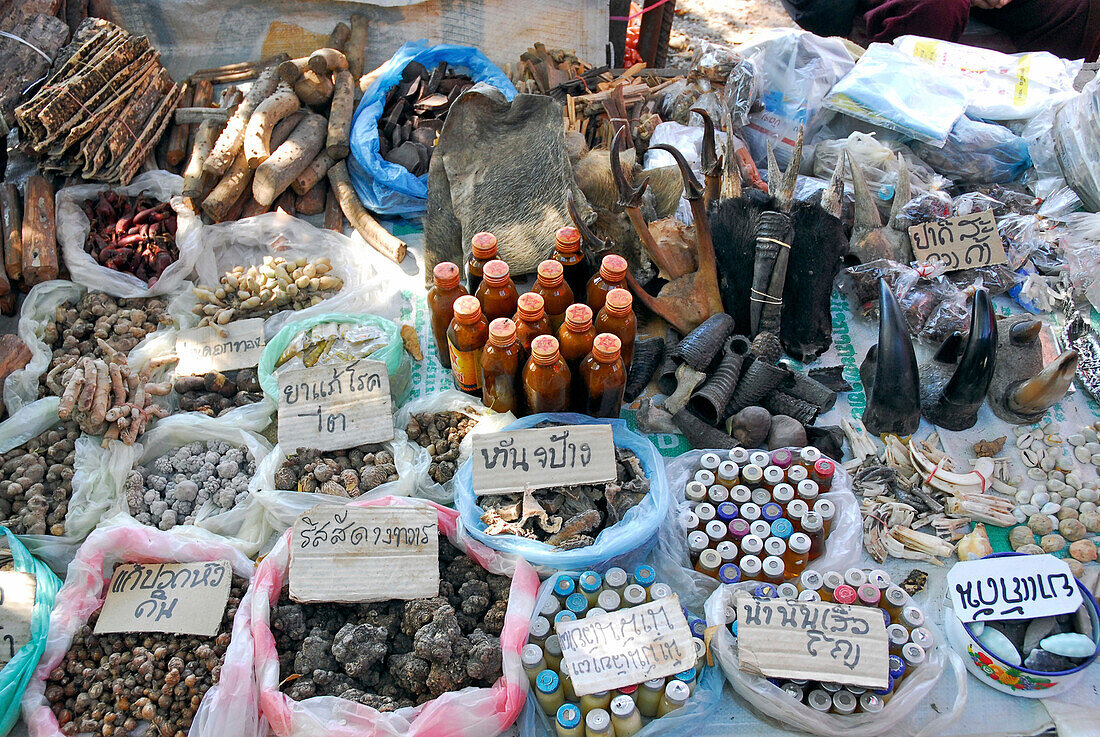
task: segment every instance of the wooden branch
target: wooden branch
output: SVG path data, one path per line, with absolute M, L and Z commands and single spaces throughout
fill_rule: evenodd
M 341 161 L 330 168 L 327 175 L 331 186 L 338 199 L 340 207 L 344 214 L 367 243 L 388 258 L 399 264 L 403 261 L 407 250 L 407 244 L 393 235 L 382 226 L 364 209 L 360 200 L 352 185 L 345 161 Z

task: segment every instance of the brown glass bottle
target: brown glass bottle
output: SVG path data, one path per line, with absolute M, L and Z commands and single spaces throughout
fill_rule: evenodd
M 512 318 L 516 311 L 518 300 L 518 292 L 510 276 L 510 272 L 507 263 L 501 260 L 492 260 L 485 264 L 483 271 L 483 279 L 475 294 L 481 304 L 486 320 L 491 321 L 500 317 L 507 317 Z
M 633 298 L 629 291 L 619 288 L 610 291 L 607 295 L 604 306 L 597 315 L 594 325 L 597 333 L 610 333 L 616 335 L 621 341 L 621 355 L 625 365 L 629 367 L 632 359 L 637 330 L 636 318 L 632 309 Z
M 556 234 L 555 249 L 550 258 L 563 265 L 565 282 L 569 285 L 575 299 L 583 299 L 585 294 L 584 290 L 591 274 L 581 246 L 581 237 L 579 231 L 571 225 L 558 230 Z
M 582 362 L 580 371 L 586 390 L 586 413 L 594 417 L 609 418 L 618 418 L 622 403 L 626 380 L 626 369 L 620 354 L 621 342 L 618 337 L 610 333 L 601 333 L 594 339 L 592 351 Z
M 499 318 L 490 323 L 488 341 L 482 352 L 481 364 L 483 377 L 482 398 L 486 407 L 497 412 L 514 412 L 518 409 L 520 357 L 521 350 L 517 339 L 515 322 L 507 318 Z
M 598 273 L 589 280 L 584 293 L 586 301 L 596 315 L 603 308 L 606 296 L 612 289 L 625 288 L 625 279 L 628 266 L 626 260 L 620 256 L 613 254 L 608 254 L 603 259 Z
M 474 297 L 466 295 L 456 299 L 454 305 L 454 316 L 447 333 L 452 375 L 457 388 L 468 393 L 477 394 L 482 386 L 481 352 L 488 339 L 488 324 L 483 315 L 479 301 Z
M 567 309 L 565 320 L 558 333 L 561 354 L 570 370 L 573 380 L 570 404 L 574 411 L 583 412 L 587 401 L 587 395 L 583 380 L 580 376 L 580 364 L 591 351 L 597 333 L 593 325 L 593 312 L 586 304 L 573 304 Z
M 569 284 L 565 282 L 563 267 L 560 262 L 553 260 L 545 260 L 538 265 L 537 272 L 537 280 L 531 291 L 543 296 L 545 313 L 549 321 L 551 335 L 556 335 L 564 320 L 566 308 L 574 302 L 573 292 Z
M 513 319 L 515 323 L 517 340 L 521 350 L 521 360 L 525 361 L 530 354 L 531 341 L 539 335 L 552 335 L 549 324 L 544 312 L 544 299 L 538 294 L 531 291 L 519 296 L 515 315 Z
M 457 265 L 451 262 L 440 262 L 433 269 L 434 286 L 427 293 L 427 302 L 431 316 L 431 324 L 440 362 L 446 368 L 450 368 L 450 357 L 447 340 L 447 332 L 454 315 L 453 304 L 458 297 L 469 294 L 461 283 L 461 274 Z
M 485 232 L 478 232 L 471 238 L 471 253 L 465 262 L 466 272 L 467 289 L 469 294 L 475 295 L 482 281 L 484 267 L 488 262 L 497 258 L 498 248 L 497 238 L 491 233 Z
M 558 340 L 552 336 L 542 335 L 532 340 L 531 355 L 526 364 L 523 373 L 524 394 L 529 412 L 533 413 L 560 412 L 568 410 L 570 387 L 570 371 L 560 354 Z

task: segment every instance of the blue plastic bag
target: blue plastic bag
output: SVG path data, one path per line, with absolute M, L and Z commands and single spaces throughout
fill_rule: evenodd
M 975 120 L 963 115 L 955 124 L 942 148 L 918 142 L 913 145 L 913 151 L 937 172 L 954 180 L 969 184 L 1006 183 L 1016 180 L 1032 165 L 1026 141 L 1002 125 Z
M 430 70 L 444 60 L 458 71 L 467 74 L 476 82 L 484 82 L 501 90 L 508 101 L 518 93 L 507 76 L 476 48 L 451 44 L 430 46 L 424 39 L 405 43 L 382 68 L 378 76 L 366 91 L 353 117 L 350 140 L 351 152 L 348 161 L 351 180 L 364 206 L 377 214 L 419 216 L 426 210 L 427 175 L 417 177 L 402 166 L 385 161 L 380 154 L 378 123 L 381 117 L 388 91 L 401 81 L 403 70 L 412 61 L 417 61 Z
M 592 546 L 561 551 L 543 542 L 511 535 L 487 535 L 481 517 L 483 512 L 472 489 L 472 462 L 469 458 L 459 469 L 454 479 L 455 508 L 459 511 L 465 529 L 471 536 L 493 549 L 523 557 L 542 574 L 563 570 L 605 570 L 610 567 L 620 566 L 629 570 L 642 561 L 656 543 L 659 528 L 667 513 L 671 498 L 665 474 L 664 462 L 657 450 L 647 438 L 629 429 L 624 420 L 595 418 L 573 413 L 544 413 L 525 417 L 507 426 L 505 430 L 528 429 L 543 421 L 580 425 L 606 424 L 612 426 L 614 446 L 630 450 L 636 454 L 650 483 L 650 491 L 639 504 L 629 510 L 621 521 L 601 531 Z
M 30 639 L 0 671 L 0 736 L 7 735 L 19 718 L 22 695 L 44 651 L 49 628 L 49 621 L 55 597 L 63 582 L 46 565 L 34 558 L 23 544 L 5 527 L 0 527 L 12 555 L 15 570 L 33 575 L 36 581 L 35 600 L 32 614 Z

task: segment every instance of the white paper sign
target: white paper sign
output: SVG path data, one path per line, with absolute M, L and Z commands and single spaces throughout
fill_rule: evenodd
M 18 571 L 1 571 L 0 576 L 0 667 L 6 665 L 31 638 L 31 623 L 36 591 L 36 581 L 32 575 Z
M 205 636 L 218 635 L 228 598 L 232 577 L 232 566 L 227 560 L 186 563 L 123 564 L 116 567 L 99 617 L 94 630 L 95 634 L 112 633 L 151 632 Z
M 176 340 L 176 351 L 180 359 L 176 371 L 180 375 L 202 374 L 212 371 L 226 371 L 257 366 L 265 345 L 263 318 L 253 318 L 232 322 L 224 326 L 206 326 L 180 332 Z
M 1066 562 L 1048 554 L 999 557 L 956 563 L 948 573 L 947 581 L 953 609 L 961 621 L 966 622 L 1011 619 L 1028 619 L 1069 613 L 1077 610 L 1082 605 L 1082 595 Z
M 389 389 L 388 372 L 385 363 L 364 359 L 283 371 L 278 374 L 278 431 L 280 444 L 287 448 L 310 447 L 323 451 L 340 450 L 364 444 L 384 442 L 394 438 L 392 405 Z
M 616 467 L 612 430 L 609 425 L 564 425 L 541 428 L 499 432 L 473 436 L 473 487 L 476 495 L 500 494 L 556 486 L 609 482 L 616 479 Z
M 690 629 L 676 594 L 662 599 L 637 606 L 573 621 L 559 621 L 555 626 L 562 652 L 562 661 L 571 676 L 575 692 L 579 696 L 636 684 L 655 678 L 671 676 L 694 667 L 696 663 L 696 654 Z
M 879 608 L 781 599 L 756 599 L 742 591 L 736 596 L 738 660 L 742 670 L 772 678 L 806 679 L 884 689 L 888 684 L 889 645 L 884 618 Z
M 439 594 L 438 530 L 436 510 L 411 507 L 342 507 L 324 504 L 315 507 L 300 516 L 292 527 L 289 575 L 290 597 L 297 602 L 336 602 L 353 603 L 431 597 Z

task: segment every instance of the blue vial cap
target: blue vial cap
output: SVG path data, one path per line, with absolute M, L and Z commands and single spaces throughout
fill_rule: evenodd
M 640 565 L 634 569 L 633 575 L 635 582 L 645 588 L 647 588 L 655 582 L 655 572 L 654 568 L 648 565 Z
M 719 581 L 723 584 L 729 584 L 738 583 L 741 579 L 741 572 L 738 566 L 732 563 L 728 563 L 723 565 L 719 568 L 718 575 Z
M 730 624 L 730 630 L 733 636 L 737 637 L 738 631 L 738 623 L 735 621 Z
M 756 598 L 778 598 L 778 592 L 775 586 L 766 583 L 764 584 L 758 584 L 753 591 L 753 596 Z
M 566 600 L 566 608 L 575 613 L 582 613 L 587 609 L 589 604 L 586 596 L 583 593 L 578 592 L 570 594 Z
M 786 540 L 793 534 L 793 526 L 791 522 L 785 518 L 781 518 L 771 522 L 771 535 Z
M 888 676 L 888 683 L 885 689 L 878 690 L 874 690 L 873 693 L 880 696 L 885 696 L 890 694 L 893 690 L 895 683 L 895 678 L 891 676 Z
M 737 517 L 739 512 L 737 505 L 731 502 L 722 502 L 717 507 L 716 514 L 719 519 L 727 523 Z
M 566 702 L 557 710 L 557 720 L 559 725 L 564 729 L 572 729 L 578 727 L 581 723 L 582 717 L 580 708 L 575 704 Z
M 882 613 L 884 617 L 885 626 L 889 627 L 892 622 L 892 618 L 889 612 L 888 613 L 885 609 L 881 609 Z
M 555 623 L 566 621 L 576 621 L 577 618 L 575 613 L 567 609 L 563 609 L 556 614 L 554 618 Z
M 697 676 L 697 671 L 695 667 L 689 669 L 674 675 L 675 679 L 683 682 L 690 683 L 696 680 Z
M 689 620 L 689 627 L 693 637 L 703 638 L 706 627 L 705 621 L 697 617 L 691 617 Z
M 769 502 L 761 507 L 761 518 L 770 523 L 782 517 L 783 515 L 783 510 L 782 506 L 775 502 Z
M 898 655 L 891 655 L 889 658 L 889 675 L 894 680 L 898 680 L 904 675 L 906 668 L 904 661 Z
M 593 593 L 599 590 L 602 585 L 602 576 L 595 571 L 588 570 L 582 573 L 579 578 L 579 585 L 581 590 L 587 593 Z
M 567 597 L 573 593 L 576 587 L 574 580 L 568 577 L 563 576 L 558 579 L 554 586 L 554 593 L 560 597 Z
M 560 681 L 559 675 L 551 669 L 545 669 L 539 673 L 536 679 L 536 688 L 541 692 L 545 694 L 550 694 L 554 692 L 558 689 Z

